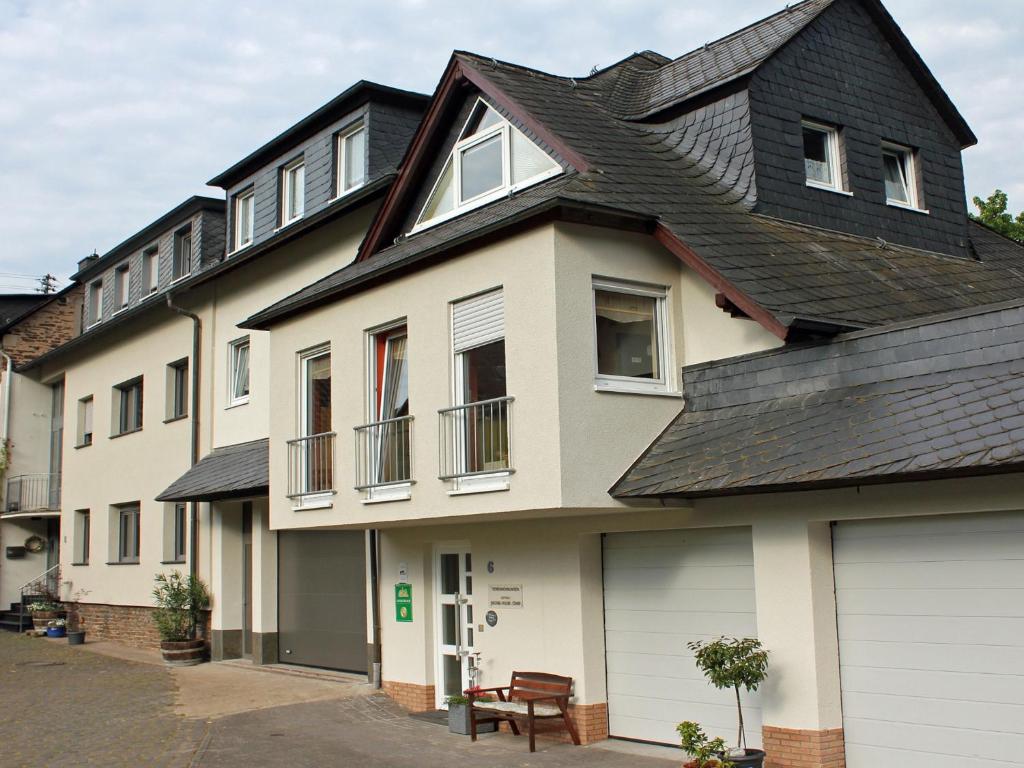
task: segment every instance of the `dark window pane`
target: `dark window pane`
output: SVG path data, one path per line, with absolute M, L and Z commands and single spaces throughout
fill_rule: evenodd
M 455 645 L 457 642 L 457 629 L 456 625 L 457 619 L 457 606 L 449 604 L 441 605 L 442 613 L 442 644 L 447 645 Z
M 464 363 L 464 402 L 471 403 L 506 396 L 505 361 L 505 348 L 504 339 L 486 345 L 469 350 L 462 355 Z
M 808 179 L 826 184 L 833 184 L 833 180 L 828 143 L 830 137 L 824 132 L 805 127 L 803 133 L 804 154 L 806 175 Z
M 441 593 L 448 595 L 455 594 L 460 591 L 459 582 L 459 559 L 457 554 L 441 554 L 440 559 Z
M 887 199 L 903 203 L 909 204 L 910 200 L 905 177 L 904 158 L 893 153 L 885 153 L 884 157 L 885 183 Z
M 651 379 L 661 379 L 657 321 L 657 299 L 653 297 L 621 293 L 604 290 L 595 290 L 598 373 L 604 375 Z

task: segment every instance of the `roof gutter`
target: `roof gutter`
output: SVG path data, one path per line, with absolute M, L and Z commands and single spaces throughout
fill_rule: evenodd
M 200 414 L 199 408 L 200 362 L 202 331 L 202 321 L 198 315 L 174 304 L 174 293 L 168 292 L 166 296 L 166 306 L 172 311 L 193 321 L 193 338 L 191 366 L 191 424 L 190 467 L 195 466 L 199 461 Z M 191 577 L 196 577 L 198 573 L 198 502 L 194 500 L 190 503 L 189 569 Z

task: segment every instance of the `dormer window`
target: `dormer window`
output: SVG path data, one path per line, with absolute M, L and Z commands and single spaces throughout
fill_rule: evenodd
M 562 168 L 527 137 L 482 100 L 478 100 L 417 221 L 416 229 L 438 223 L 465 211 L 485 204 L 516 190 L 539 182 L 562 172 Z
M 254 190 L 251 188 L 236 195 L 234 202 L 234 221 L 235 225 L 234 232 L 235 250 L 243 248 L 252 243 L 254 234 Z
M 336 155 L 337 183 L 336 195 L 339 197 L 363 185 L 366 178 L 366 131 L 361 122 L 339 134 L 337 138 Z
M 128 263 L 118 266 L 115 272 L 114 297 L 115 313 L 127 308 L 129 303 L 130 289 L 130 271 Z
M 922 209 L 918 188 L 915 153 L 912 149 L 891 143 L 883 143 L 882 150 L 884 179 L 887 202 L 890 205 L 918 210 Z
M 835 127 L 809 121 L 802 121 L 804 163 L 807 185 L 833 191 L 844 192 L 842 180 L 838 130 Z
M 102 320 L 102 303 L 103 283 L 102 279 L 90 283 L 88 294 L 87 321 L 88 326 L 94 325 Z
M 284 167 L 282 174 L 282 226 L 301 218 L 304 212 L 304 197 L 305 171 L 304 160 L 300 158 Z

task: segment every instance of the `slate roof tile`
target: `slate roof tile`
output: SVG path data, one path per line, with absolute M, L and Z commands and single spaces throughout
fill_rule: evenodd
M 269 484 L 269 439 L 264 439 L 217 448 L 188 470 L 157 497 L 156 501 L 208 501 L 254 495 L 266 495 Z

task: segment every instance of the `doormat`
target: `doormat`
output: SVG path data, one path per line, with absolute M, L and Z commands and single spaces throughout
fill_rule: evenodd
M 409 714 L 411 718 L 448 727 L 448 712 L 445 710 L 435 710 Z

